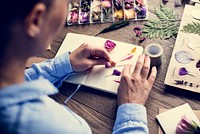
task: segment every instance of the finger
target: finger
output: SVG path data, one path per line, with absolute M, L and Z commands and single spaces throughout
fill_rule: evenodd
M 106 50 L 107 49 L 105 49 L 101 47 L 97 48 L 95 48 L 94 53 L 92 55 L 100 59 L 101 59 L 101 61 L 99 62 L 103 61 L 102 60 L 102 59 L 106 60 L 106 61 L 111 63 L 111 66 L 115 66 L 116 64 L 116 62 L 112 59 L 110 55 Z M 101 63 L 99 63 L 101 64 L 103 63 Z
M 93 53 L 92 52 L 92 56 L 98 57 L 99 58 L 103 58 L 110 62 L 112 62 L 110 55 L 106 50 L 107 49 L 105 49 L 101 47 L 96 47 Z
M 108 61 L 104 59 L 92 59 L 89 61 L 91 66 L 100 65 L 106 65 L 104 64 Z
M 149 82 L 153 84 L 154 80 L 155 81 L 157 73 L 157 71 L 156 67 L 153 67 L 151 71 L 151 73 L 148 79 Z
M 122 72 L 122 76 L 126 76 L 130 75 L 131 71 L 131 69 L 132 65 L 128 64 L 124 67 L 124 68 Z
M 144 62 L 145 55 L 143 54 L 142 53 L 139 57 L 134 70 L 132 75 L 136 75 L 134 74 L 139 75 L 141 74 L 141 72 Z
M 148 75 L 150 68 L 150 60 L 149 56 L 145 56 L 144 63 L 141 73 L 141 77 L 146 79 L 148 76 Z

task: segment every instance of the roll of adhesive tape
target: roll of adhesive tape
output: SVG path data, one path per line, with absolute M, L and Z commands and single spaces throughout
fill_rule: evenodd
M 151 61 L 151 67 L 155 66 L 158 67 L 161 65 L 162 61 L 163 47 L 162 49 L 161 45 L 157 44 L 149 44 L 149 45 L 145 47 L 145 54 L 150 57 Z

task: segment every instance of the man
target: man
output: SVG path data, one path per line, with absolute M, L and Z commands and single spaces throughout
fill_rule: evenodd
M 48 60 L 39 64 L 35 64 L 29 69 L 24 72 L 25 65 L 28 58 L 42 53 L 53 39 L 56 34 L 62 27 L 65 21 L 66 15 L 66 0 L 2 0 L 0 7 L 0 17 L 2 18 L 0 22 L 0 37 L 1 41 L 0 46 L 0 125 L 0 134 L 44 134 L 48 133 L 57 134 L 67 133 L 72 134 L 90 134 L 91 130 L 87 123 L 81 117 L 77 115 L 68 108 L 55 102 L 55 101 L 47 96 L 58 93 L 57 89 L 64 80 L 75 72 L 83 71 L 97 65 L 101 65 L 109 61 L 113 66 L 115 63 L 105 49 L 92 46 L 93 45 L 84 44 L 70 54 L 67 52 L 61 56 L 51 60 Z M 146 111 L 144 106 L 156 76 L 156 69 L 154 66 L 148 78 L 150 59 L 144 55 L 141 55 L 133 72 L 130 73 L 131 65 L 127 65 L 123 71 L 120 85 L 118 89 L 118 102 L 119 106 L 116 119 L 115 125 L 113 129 L 113 133 L 134 133 L 138 134 L 143 133 L 148 133 Z

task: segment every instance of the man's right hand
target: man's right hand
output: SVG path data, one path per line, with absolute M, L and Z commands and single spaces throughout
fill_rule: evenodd
M 150 75 L 148 76 L 150 69 L 150 58 L 148 57 L 143 54 L 141 55 L 140 55 L 136 64 L 135 68 L 133 72 L 131 72 L 131 65 L 126 65 L 124 69 L 123 70 L 120 84 L 118 88 L 118 105 L 129 103 L 139 104 L 143 105 L 145 104 L 150 92 L 156 77 L 157 71 L 156 67 L 153 67 Z

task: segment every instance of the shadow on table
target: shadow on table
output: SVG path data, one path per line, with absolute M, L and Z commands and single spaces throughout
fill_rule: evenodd
M 81 87 L 78 91 L 72 98 L 74 100 L 75 100 L 80 103 L 85 105 L 85 106 L 89 107 L 102 114 L 114 120 L 115 118 L 116 113 L 117 109 L 117 95 L 116 95 L 109 93 L 105 92 L 95 89 L 83 86 L 81 86 Z M 66 96 L 70 96 L 75 90 L 77 87 L 77 85 L 76 84 L 72 84 L 70 83 L 64 82 L 60 88 L 59 89 L 60 93 Z
M 117 99 L 117 96 L 114 94 L 106 92 L 92 88 L 84 86 L 81 86 L 81 87 L 78 92 L 81 93 L 79 92 L 84 93 L 82 92 L 86 93 L 101 96 L 99 97 L 104 97 L 108 98 Z M 78 85 L 76 84 L 69 83 L 67 82 L 63 82 L 62 86 L 59 88 L 60 93 L 64 93 L 63 94 L 68 96 L 72 94 L 75 89 L 76 89 Z
M 185 97 L 189 99 L 194 99 L 200 101 L 200 94 L 195 92 L 190 91 L 183 89 L 178 88 L 170 86 L 166 86 L 165 91 L 167 93 L 173 94 L 173 95 Z

